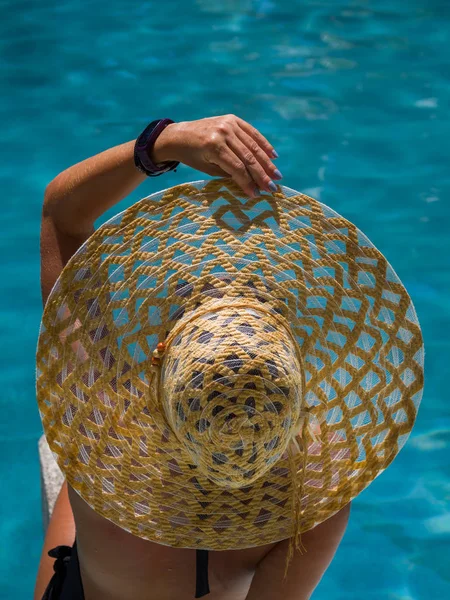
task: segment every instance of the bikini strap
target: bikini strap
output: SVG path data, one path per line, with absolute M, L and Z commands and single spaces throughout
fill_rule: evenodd
M 208 550 L 201 550 L 197 549 L 196 552 L 196 593 L 195 598 L 200 598 L 210 593 L 208 577 Z

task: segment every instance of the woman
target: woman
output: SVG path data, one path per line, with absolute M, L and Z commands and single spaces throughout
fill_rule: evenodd
M 195 550 L 172 548 L 135 537 L 94 512 L 70 487 L 64 484 L 59 495 L 47 532 L 36 582 L 34 600 L 40 600 L 52 576 L 55 560 L 47 552 L 58 546 L 73 546 L 76 531 L 82 587 L 70 597 L 91 600 L 158 600 L 191 598 L 192 573 L 195 566 Z M 51 290 L 67 261 L 94 231 L 94 222 L 108 209 L 124 198 L 147 177 L 135 167 L 134 154 L 135 140 L 112 148 L 71 167 L 57 176 L 47 187 L 43 204 L 41 238 L 41 284 L 44 305 Z M 350 503 L 344 509 L 303 535 L 302 540 L 307 552 L 303 554 L 296 552 L 284 583 L 283 576 L 289 540 L 246 549 L 210 553 L 209 574 L 212 591 L 210 600 L 271 600 L 282 596 L 284 600 L 306 600 L 311 596 L 335 554 L 347 526 L 350 509 Z M 212 176 L 232 177 L 245 194 L 255 198 L 259 190 L 273 191 L 273 179 L 281 179 L 281 174 L 271 160 L 278 156 L 266 138 L 247 122 L 233 114 L 187 122 L 169 123 L 154 142 L 151 158 L 155 164 L 178 161 Z

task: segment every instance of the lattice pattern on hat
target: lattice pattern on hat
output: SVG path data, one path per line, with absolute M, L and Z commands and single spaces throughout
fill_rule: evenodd
M 97 512 L 136 535 L 172 546 L 215 549 L 240 548 L 264 544 L 289 537 L 294 530 L 289 503 L 292 483 L 285 453 L 250 485 L 228 490 L 221 474 L 219 483 L 211 480 L 213 463 L 195 458 L 194 447 L 180 441 L 182 414 L 188 416 L 189 399 L 172 387 L 166 394 L 154 393 L 149 359 L 152 352 L 190 312 L 215 299 L 234 301 L 244 298 L 267 307 L 286 321 L 301 352 L 303 386 L 300 403 L 311 425 L 306 430 L 307 461 L 302 500 L 302 531 L 306 531 L 334 514 L 370 484 L 394 460 L 413 427 L 423 388 L 423 349 L 420 328 L 408 294 L 385 258 L 354 225 L 314 200 L 280 185 L 276 193 L 252 200 L 242 197 L 232 179 L 186 183 L 149 196 L 110 220 L 89 239 L 65 267 L 45 306 L 37 354 L 37 395 L 46 437 L 68 481 Z M 290 361 L 284 333 L 270 352 Z M 167 413 L 167 404 L 181 402 L 181 411 Z M 175 345 L 167 356 L 168 368 L 177 359 Z M 233 364 L 222 362 L 221 369 L 228 374 Z M 190 345 L 183 340 L 184 363 Z M 237 324 L 226 327 L 236 338 Z M 268 370 L 262 378 L 271 381 L 272 374 Z M 245 405 L 247 391 L 237 401 Z

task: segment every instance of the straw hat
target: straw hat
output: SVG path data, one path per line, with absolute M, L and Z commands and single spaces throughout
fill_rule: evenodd
M 393 461 L 412 429 L 422 394 L 424 353 L 418 320 L 409 296 L 385 258 L 355 226 L 323 204 L 284 186 L 257 199 L 246 198 L 231 179 L 214 179 L 178 185 L 145 198 L 102 225 L 69 261 L 52 291 L 44 311 L 37 351 L 37 393 L 46 438 L 68 482 L 94 510 L 135 535 L 170 546 L 219 550 L 244 548 L 279 541 L 311 528 L 333 515 L 367 487 Z

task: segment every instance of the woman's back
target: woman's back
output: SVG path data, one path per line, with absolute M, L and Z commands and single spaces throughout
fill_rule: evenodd
M 192 549 L 181 549 L 160 545 L 137 537 L 127 532 L 100 516 L 84 502 L 78 494 L 69 488 L 69 495 L 75 519 L 77 534 L 77 542 L 85 596 L 86 600 L 167 600 L 171 599 L 190 600 L 194 597 L 196 560 L 196 551 Z M 251 583 L 257 565 L 276 544 L 270 544 L 249 549 L 209 553 L 209 579 L 211 594 L 207 597 L 213 600 L 240 600 L 245 598 Z
M 78 548 L 85 600 L 193 600 L 195 589 L 196 553 L 193 549 L 172 548 L 141 539 L 127 532 L 100 516 L 84 502 L 78 494 L 69 487 L 69 496 L 75 520 Z M 209 551 L 209 581 L 211 593 L 207 596 L 208 600 L 266 600 L 278 598 L 283 585 L 282 600 L 307 600 L 334 556 L 345 530 L 351 505 L 347 505 L 344 509 L 317 527 L 303 534 L 302 541 L 308 551 L 303 555 L 296 553 L 290 567 L 288 579 L 282 584 L 287 549 L 289 540 L 241 550 Z

